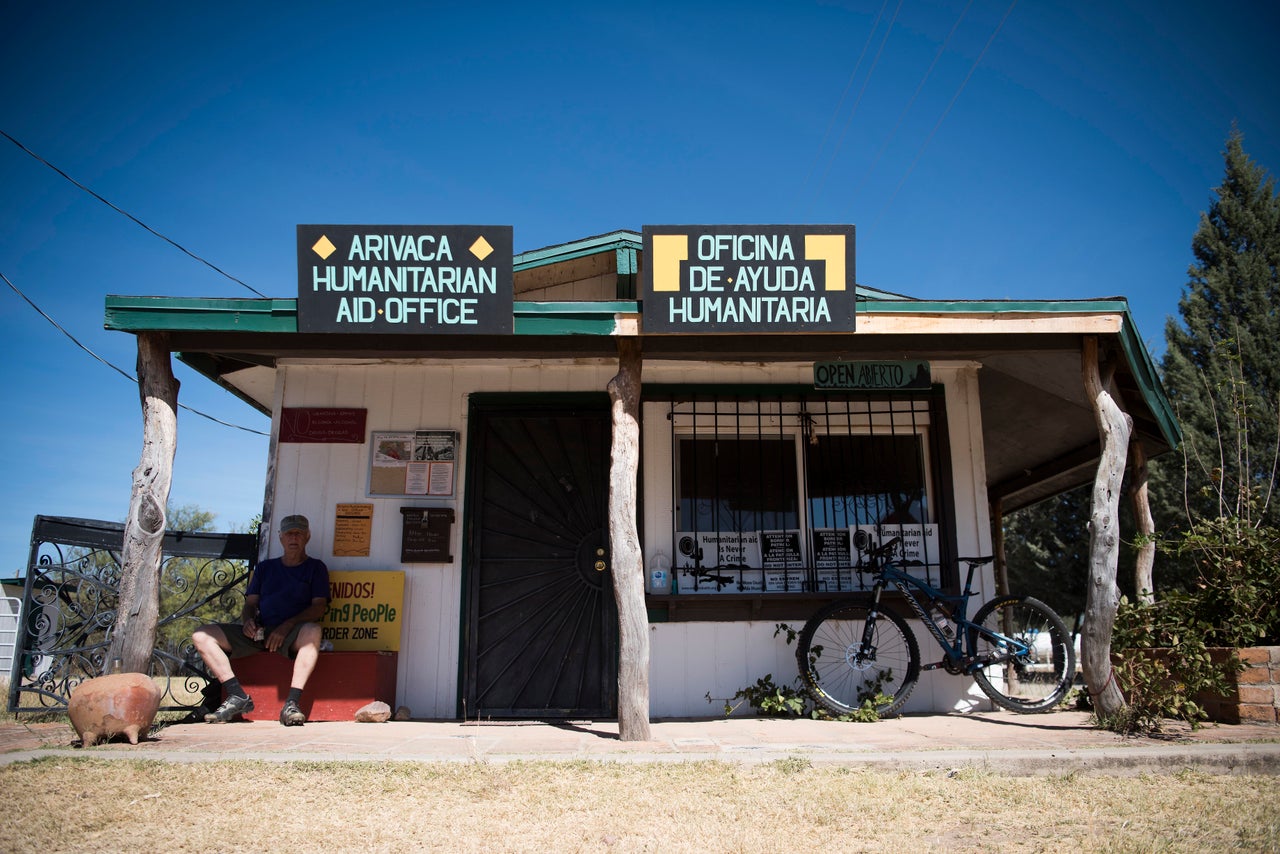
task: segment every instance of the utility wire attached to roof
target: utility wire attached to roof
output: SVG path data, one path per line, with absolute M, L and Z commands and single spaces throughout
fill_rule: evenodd
M 27 147 L 5 131 L 0 130 L 0 134 L 30 156 L 46 166 L 77 187 L 135 223 L 153 235 L 165 241 L 193 259 L 201 263 L 260 297 L 266 298 L 262 293 L 203 258 L 193 253 L 173 240 L 151 228 L 136 217 L 112 203 L 88 187 L 71 177 L 65 172 Z
M 78 347 L 96 360 L 117 372 L 130 381 L 136 384 L 138 380 L 130 373 L 108 361 L 91 350 L 70 333 L 45 312 L 0 271 L 0 277 L 10 288 L 39 314 Z M 270 435 L 258 430 L 227 422 L 213 416 L 180 403 L 180 408 L 224 426 L 230 427 L 261 436 Z

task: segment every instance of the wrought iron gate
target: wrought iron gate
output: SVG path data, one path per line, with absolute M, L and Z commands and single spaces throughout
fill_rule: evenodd
M 79 682 L 102 674 L 116 619 L 124 526 L 119 523 L 59 517 L 35 516 L 17 641 L 10 677 L 8 703 L 9 712 L 64 712 L 71 692 Z M 159 619 L 149 672 L 165 690 L 160 709 L 170 711 L 193 710 L 205 704 L 204 691 L 212 682 L 190 640 L 191 631 L 205 622 L 237 619 L 242 608 L 245 582 L 257 559 L 257 538 L 254 534 L 171 532 L 165 533 L 161 571 Z

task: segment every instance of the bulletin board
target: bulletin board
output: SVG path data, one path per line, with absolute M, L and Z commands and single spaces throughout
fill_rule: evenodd
M 373 431 L 370 435 L 370 459 L 368 489 L 368 495 L 449 497 L 454 496 L 458 435 L 455 430 L 419 429 L 404 431 Z

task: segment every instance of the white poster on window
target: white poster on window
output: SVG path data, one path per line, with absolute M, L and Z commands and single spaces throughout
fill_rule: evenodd
M 901 541 L 890 557 L 895 561 L 918 562 L 921 566 L 913 567 L 902 567 L 906 569 L 940 569 L 940 548 L 938 538 L 938 526 L 935 524 L 913 525 L 870 525 L 852 526 L 851 532 L 863 531 L 868 537 L 872 549 L 896 537 L 900 537 Z M 865 560 L 865 553 L 855 549 L 856 553 L 855 561 Z
M 675 566 L 678 592 L 718 593 L 723 592 L 756 592 L 763 588 L 763 576 L 760 570 L 762 558 L 759 532 L 676 532 Z

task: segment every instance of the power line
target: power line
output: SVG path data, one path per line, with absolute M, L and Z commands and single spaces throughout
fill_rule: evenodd
M 875 158 L 870 164 L 850 196 L 850 201 L 854 200 L 884 154 L 924 87 L 973 3 L 973 0 L 968 0 L 952 28 L 938 49 L 932 61 L 915 90 L 908 103 L 899 116 L 894 126 L 879 149 Z
M 203 258 L 195 254 L 168 237 L 158 232 L 131 214 L 106 199 L 88 187 L 76 180 L 3 130 L 0 130 L 0 134 L 30 156 L 46 166 L 77 187 L 92 196 L 118 213 L 126 217 L 153 235 L 163 240 L 195 260 L 201 263 L 260 297 L 267 298 L 262 293 Z
M 983 58 L 1017 4 L 1018 0 L 1013 0 L 981 51 L 975 59 L 968 72 L 918 151 L 903 177 L 898 184 L 893 193 L 881 209 L 871 227 L 873 228 L 877 225 L 884 213 L 891 205 L 913 171 L 918 162 L 934 136 L 947 116 Z
M 867 88 L 901 10 L 904 0 L 899 0 L 893 15 L 883 36 L 880 45 L 864 80 L 856 100 L 843 128 L 841 135 L 832 152 L 822 179 L 819 184 L 819 191 L 825 183 L 827 175 L 842 145 L 845 137 Z
M 136 385 L 138 381 L 135 376 L 100 356 L 85 345 L 47 314 L 6 276 L 0 271 L 0 277 L 13 291 L 46 320 L 83 351 L 99 362 L 115 371 Z M 261 436 L 270 435 L 261 431 L 224 421 L 206 413 L 180 403 L 180 408 L 224 426 L 230 427 Z
M 889 0 L 883 0 L 880 10 L 863 46 L 862 50 L 837 104 L 829 120 L 820 143 L 818 151 L 801 187 L 801 193 L 805 190 L 812 175 L 813 169 L 826 146 L 827 140 L 838 116 L 842 110 L 845 99 L 856 77 L 877 29 L 887 7 Z M 815 190 L 815 198 L 820 191 L 820 187 Z

